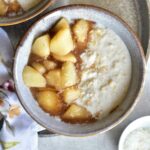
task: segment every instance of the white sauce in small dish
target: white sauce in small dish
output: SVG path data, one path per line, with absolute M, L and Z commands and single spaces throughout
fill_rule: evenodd
M 124 143 L 123 146 L 123 150 L 150 150 L 150 128 L 138 128 L 140 129 L 136 129 L 130 133 L 129 134 L 126 138 Z

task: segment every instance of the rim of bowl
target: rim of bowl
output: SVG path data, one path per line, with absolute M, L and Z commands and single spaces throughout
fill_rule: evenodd
M 122 133 L 120 137 L 118 146 L 118 150 L 123 150 L 123 145 L 120 144 L 123 144 L 130 133 L 135 130 L 140 128 L 142 127 L 136 127 L 133 129 L 131 129 L 133 130 L 129 132 L 128 130 L 129 130 L 131 126 L 138 122 L 144 121 L 147 120 L 145 119 L 150 120 L 150 116 L 143 116 L 141 117 L 136 119 L 129 123 L 125 128 Z M 127 134 L 126 133 L 127 131 L 128 133 Z M 126 135 L 126 136 L 125 137 L 125 133 Z
M 24 106 L 23 101 L 22 103 L 23 98 L 18 90 L 18 88 L 16 84 L 15 85 L 17 95 L 19 100 L 23 107 L 26 111 L 33 119 L 47 130 L 58 134 L 69 136 L 79 137 L 86 136 L 90 136 L 99 133 L 103 133 L 110 130 L 118 125 L 128 117 L 138 102 L 144 86 L 146 67 L 146 62 L 145 58 L 144 51 L 140 42 L 139 38 L 136 34 L 126 22 L 118 16 L 112 12 L 104 8 L 96 6 L 85 4 L 71 4 L 73 5 L 68 5 L 60 7 L 57 8 L 51 11 L 42 17 L 33 24 L 31 26 L 27 31 L 23 37 L 21 39 L 17 47 L 15 58 L 17 57 L 19 50 L 19 45 L 23 45 L 22 44 L 29 34 L 32 29 L 37 23 L 38 22 L 48 16 L 60 10 L 68 9 L 69 8 L 81 8 L 85 7 L 86 8 L 90 8 L 95 10 L 99 12 L 102 12 L 114 18 L 119 22 L 126 28 L 127 28 L 135 40 L 139 49 L 141 53 L 142 62 L 143 66 L 142 78 L 141 85 L 138 92 L 137 91 L 136 97 L 132 104 L 125 113 L 124 113 L 115 121 L 111 124 L 102 129 L 95 131 L 90 132 L 83 134 L 73 134 L 61 132 L 54 129 L 49 129 L 40 121 L 34 115 L 28 108 Z M 14 68 L 16 59 L 14 59 L 13 70 L 13 75 L 15 84 L 16 83 L 15 74 L 15 70 Z
M 31 15 L 23 18 L 16 21 L 14 21 L 7 23 L 0 23 L 0 26 L 9 26 L 19 24 L 27 21 L 39 15 L 40 14 L 50 6 L 56 2 L 58 0 L 49 0 L 49 2 L 48 2 L 42 7 L 37 11 L 35 12 Z

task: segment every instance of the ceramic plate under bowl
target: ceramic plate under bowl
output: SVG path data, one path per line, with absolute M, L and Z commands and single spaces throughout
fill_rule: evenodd
M 144 59 L 143 50 L 139 41 L 128 25 L 116 16 L 104 9 L 92 6 L 84 5 L 73 5 L 59 8 L 53 11 L 42 18 L 33 25 L 28 31 L 23 38 L 18 47 L 15 58 L 14 65 L 14 79 L 17 93 L 19 97 L 22 104 L 28 113 L 39 123 L 47 129 L 54 132 L 67 135 L 74 136 L 82 136 L 92 134 L 99 132 L 101 133 L 106 131 L 114 127 L 124 120 L 133 109 L 135 105 L 138 101 L 138 99 L 140 92 L 143 87 L 144 76 L 145 72 L 145 63 Z M 27 65 L 30 52 L 32 44 L 35 38 L 45 32 L 49 30 L 56 21 L 62 17 L 65 17 L 70 20 L 75 19 L 82 18 L 96 22 L 98 24 L 102 24 L 106 27 L 111 29 L 119 35 L 126 45 L 129 50 L 131 56 L 132 62 L 132 78 L 130 87 L 128 93 L 126 97 L 119 107 L 108 116 L 100 121 L 100 120 L 90 124 L 76 124 L 74 125 L 62 122 L 46 113 L 39 107 L 36 101 L 33 97 L 29 89 L 25 85 L 22 78 L 22 73 L 25 65 Z
M 34 17 L 41 13 L 42 12 L 54 3 L 56 0 L 45 0 L 41 2 L 34 7 L 20 15 L 13 16 L 9 17 L 0 17 L 0 26 L 7 26 L 21 23 L 33 18 Z

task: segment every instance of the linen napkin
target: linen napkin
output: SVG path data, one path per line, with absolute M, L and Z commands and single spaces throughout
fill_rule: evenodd
M 22 107 L 15 93 L 14 88 L 13 82 L 11 78 L 11 67 L 13 60 L 13 49 L 11 45 L 10 41 L 5 31 L 1 28 L 0 29 L 0 112 L 3 117 L 3 125 L 1 130 L 0 131 L 0 150 L 38 150 L 38 136 L 37 131 L 39 131 L 43 129 L 43 128 L 36 123 L 32 119 L 25 111 Z

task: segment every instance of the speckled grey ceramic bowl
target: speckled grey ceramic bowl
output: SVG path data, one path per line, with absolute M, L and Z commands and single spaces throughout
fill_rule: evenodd
M 15 58 L 14 65 L 14 77 L 16 89 L 20 100 L 25 109 L 36 121 L 47 129 L 54 132 L 61 134 L 73 136 L 82 136 L 96 133 L 100 132 L 101 133 L 106 131 L 116 126 L 124 120 L 129 114 L 133 109 L 138 101 L 139 96 L 143 87 L 144 76 L 145 72 L 145 62 L 143 52 L 143 50 L 139 41 L 135 34 L 132 31 L 128 25 L 116 16 L 109 12 L 103 9 L 92 6 L 82 5 L 73 5 L 59 8 L 53 11 L 42 18 L 33 25 L 28 31 L 23 38 L 18 47 Z M 130 87 L 127 96 L 117 109 L 116 109 L 108 116 L 104 119 L 90 124 L 78 124 L 74 125 L 65 123 L 55 119 L 55 118 L 50 116 L 42 110 L 34 99 L 29 89 L 25 85 L 22 78 L 22 72 L 25 65 L 27 64 L 33 40 L 42 33 L 46 31 L 62 16 L 69 19 L 73 19 L 82 18 L 94 21 L 98 24 L 100 23 L 116 32 L 122 39 L 128 48 L 131 56 L 132 62 L 132 79 Z
M 54 3 L 56 0 L 45 0 L 43 1 L 31 9 L 27 11 L 20 15 L 8 17 L 0 17 L 0 26 L 7 26 L 21 23 L 33 18 L 34 17 L 41 13 L 42 12 Z

